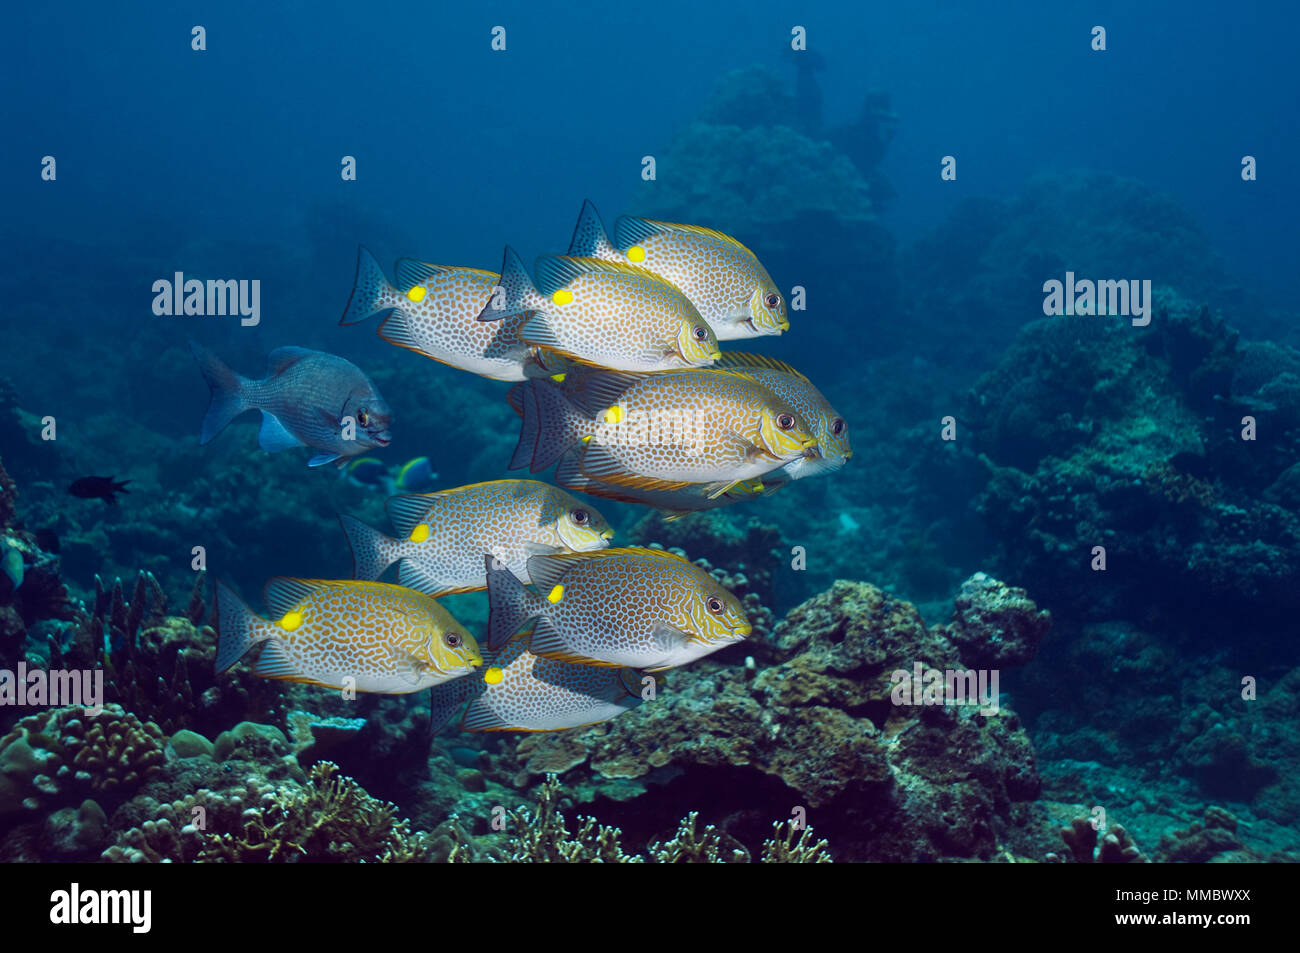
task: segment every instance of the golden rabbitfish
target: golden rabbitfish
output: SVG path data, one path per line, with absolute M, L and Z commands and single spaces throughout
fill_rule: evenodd
M 567 374 L 563 386 L 537 378 L 523 384 L 516 398 L 524 410 L 520 438 L 510 468 L 529 465 L 534 472 L 547 468 L 576 443 L 586 443 L 580 467 L 591 479 L 654 489 L 676 489 L 691 483 L 711 484 L 710 493 L 723 493 L 738 482 L 752 479 L 816 450 L 817 442 L 798 412 L 758 382 L 743 374 L 707 369 L 635 375 L 593 371 Z
M 488 560 L 489 648 L 500 649 L 526 622 L 535 622 L 528 648 L 534 655 L 566 662 L 657 670 L 680 666 L 747 637 L 753 631 L 738 600 L 709 573 L 683 557 L 656 549 L 614 548 L 602 552 L 531 557 L 528 569 L 536 591 L 525 587 L 513 574 Z
M 400 694 L 419 691 L 464 675 L 482 663 L 476 640 L 433 598 L 404 587 L 368 581 L 337 581 L 276 577 L 267 584 L 265 595 L 273 620 L 259 618 L 233 591 L 218 583 L 217 591 L 219 644 L 216 665 L 218 673 L 228 669 L 256 644 L 263 646 L 253 672 L 261 677 L 357 691 Z
M 469 731 L 555 731 L 604 722 L 640 704 L 643 699 L 643 679 L 649 678 L 632 669 L 577 664 L 541 658 L 528 651 L 526 638 L 509 641 L 499 652 L 485 651 L 482 673 L 435 687 L 430 696 L 434 732 L 464 708 L 459 727 Z
M 399 259 L 395 268 L 396 285 L 390 284 L 380 266 L 365 248 L 360 248 L 354 288 L 340 325 L 353 325 L 381 313 L 386 316 L 377 331 L 386 341 L 449 365 L 494 380 L 523 381 L 531 368 L 540 366 L 535 348 L 523 341 L 519 333 L 527 315 L 506 315 L 491 325 L 477 320 L 499 283 L 499 274 L 475 269 L 436 265 L 407 258 Z M 554 360 L 547 366 L 551 372 L 563 366 L 563 362 Z
M 751 250 L 729 235 L 703 227 L 622 216 L 615 222 L 615 240 L 611 243 L 594 205 L 588 200 L 583 206 L 568 254 L 631 264 L 651 272 L 681 289 L 714 331 L 719 341 L 781 334 L 790 328 L 785 301 L 769 274 Z
M 848 424 L 810 380 L 790 365 L 765 356 L 728 351 L 720 366 L 755 379 L 792 406 L 813 428 L 818 441 L 818 454 L 799 458 L 783 466 L 775 478 L 783 477 L 793 480 L 835 471 L 843 467 L 852 454 Z
M 354 556 L 354 575 L 360 579 L 378 579 L 390 565 L 398 561 L 400 583 L 434 596 L 485 589 L 483 555 L 493 555 L 527 581 L 527 558 L 536 554 L 589 551 L 606 547 L 614 532 L 600 512 L 554 486 L 534 480 L 496 480 L 431 493 L 393 496 L 386 507 L 398 534 L 394 539 L 349 516 L 340 517 Z
M 518 333 L 526 343 L 552 351 L 579 362 L 606 368 L 634 371 L 652 371 L 710 365 L 719 355 L 716 335 L 681 290 L 643 269 L 590 258 L 543 256 L 536 261 L 536 285 L 514 250 L 506 247 L 500 281 L 504 294 L 488 303 L 478 319 L 490 325 L 511 314 L 529 312 Z

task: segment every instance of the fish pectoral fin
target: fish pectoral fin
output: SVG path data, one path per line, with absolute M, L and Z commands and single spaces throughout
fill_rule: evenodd
M 652 633 L 655 642 L 662 650 L 666 656 L 676 652 L 692 639 L 692 635 L 669 623 L 661 621 L 655 624 Z
M 342 466 L 342 458 L 340 454 L 334 453 L 321 453 L 312 457 L 308 462 L 308 466 L 315 468 L 336 461 L 340 461 L 340 466 Z
M 259 432 L 258 443 L 264 450 L 274 453 L 306 445 L 291 433 L 278 418 L 268 411 L 263 410 L 261 427 Z
M 715 499 L 724 494 L 743 481 L 736 480 L 735 481 L 710 483 L 705 485 L 705 497 L 710 500 Z
M 549 545 L 535 541 L 527 541 L 521 546 L 528 557 L 539 555 L 553 555 L 557 553 L 566 552 L 566 549 Z

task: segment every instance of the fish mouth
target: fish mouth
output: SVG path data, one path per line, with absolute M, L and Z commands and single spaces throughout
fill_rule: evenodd
M 810 437 L 807 439 L 799 442 L 803 451 L 819 450 L 819 443 L 816 437 Z
M 722 355 L 721 351 L 716 349 L 709 353 L 709 360 L 715 361 L 721 359 Z
M 616 533 L 612 530 L 608 530 L 600 534 L 601 538 L 608 541 L 613 539 Z
M 374 442 L 375 445 L 382 448 L 390 445 L 392 440 L 391 432 L 386 430 L 379 433 L 374 433 L 370 435 L 370 439 Z

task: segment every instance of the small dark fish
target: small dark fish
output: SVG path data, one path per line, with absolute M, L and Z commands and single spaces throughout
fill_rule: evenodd
M 68 491 L 71 495 L 85 499 L 101 499 L 112 505 L 117 505 L 116 493 L 130 493 L 126 488 L 130 481 L 115 482 L 115 478 L 108 476 L 91 476 L 78 479 L 69 486 Z

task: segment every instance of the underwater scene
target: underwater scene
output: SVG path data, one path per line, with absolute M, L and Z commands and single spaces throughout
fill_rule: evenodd
M 0 382 L 0 859 L 44 863 L 1263 863 L 1300 861 L 1300 292 L 1294 6 L 1259 4 L 1245 20 L 1211 3 L 696 3 L 647 4 L 26 4 L 5 12 Z

